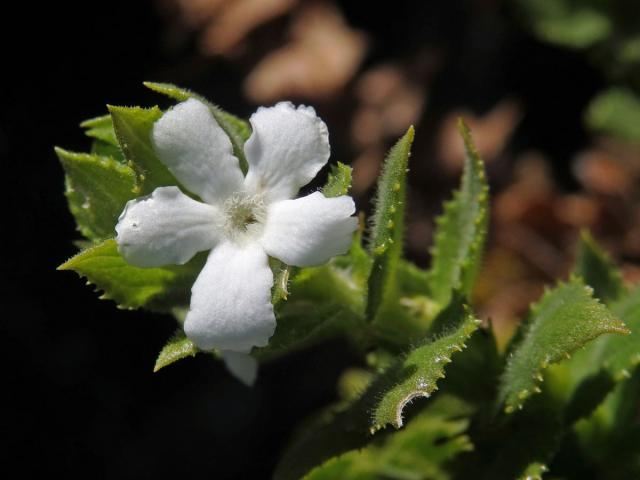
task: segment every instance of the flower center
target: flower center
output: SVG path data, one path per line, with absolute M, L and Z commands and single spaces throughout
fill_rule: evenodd
M 224 206 L 226 218 L 225 228 L 227 236 L 237 241 L 245 240 L 250 237 L 254 237 L 261 231 L 266 215 L 266 207 L 261 197 L 256 195 L 250 196 L 238 194 L 226 200 Z

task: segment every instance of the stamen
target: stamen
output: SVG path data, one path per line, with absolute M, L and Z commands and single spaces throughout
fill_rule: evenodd
M 266 211 L 266 208 L 261 196 L 255 195 L 251 196 L 239 195 L 234 195 L 226 201 L 224 206 L 227 219 L 225 227 L 227 235 L 234 240 L 241 240 L 247 237 L 256 235 L 262 228 Z

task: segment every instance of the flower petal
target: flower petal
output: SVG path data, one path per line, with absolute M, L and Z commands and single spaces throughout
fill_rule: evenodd
M 174 264 L 184 264 L 198 252 L 210 249 L 217 243 L 223 220 L 220 212 L 216 207 L 196 201 L 185 195 L 176 187 L 157 187 L 151 195 L 129 201 L 121 215 L 116 226 L 118 250 L 128 263 L 141 267 L 153 267 Z
M 245 244 L 241 246 L 227 241 L 215 247 L 209 255 L 207 262 L 193 285 L 190 309 L 185 320 L 184 328 L 187 335 L 198 347 L 205 350 L 216 348 L 244 353 L 248 353 L 253 346 L 265 346 L 273 333 L 276 325 L 271 299 L 271 289 L 273 282 L 273 275 L 268 263 L 268 258 L 262 247 L 256 243 Z
M 327 125 L 316 114 L 312 107 L 301 106 L 296 109 L 290 102 L 282 102 L 271 108 L 260 108 L 249 118 L 254 131 L 245 144 L 245 152 L 249 166 L 245 184 L 246 189 L 252 192 L 264 194 L 267 201 L 272 201 L 293 198 L 301 187 L 309 183 L 326 163 L 330 155 Z
M 257 371 L 258 365 L 256 360 L 251 356 L 249 354 L 230 351 L 222 351 L 221 354 L 226 367 L 231 374 L 247 386 L 252 386 L 257 378 Z
M 238 160 L 232 153 L 232 145 L 228 137 L 215 120 L 208 106 L 202 102 L 192 98 L 177 105 L 168 111 L 154 124 L 152 137 L 155 149 L 160 159 L 186 188 L 199 196 L 207 203 L 215 203 L 223 201 L 240 188 L 243 179 Z
M 327 198 L 319 191 L 296 200 L 283 200 L 270 205 L 264 231 L 260 242 L 268 254 L 279 259 L 289 265 L 300 266 L 318 265 L 337 255 L 346 253 L 350 245 L 353 233 L 357 227 L 357 219 L 350 216 L 356 211 L 352 197 L 346 196 Z

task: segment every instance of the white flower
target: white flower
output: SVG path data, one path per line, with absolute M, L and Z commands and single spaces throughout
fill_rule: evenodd
M 270 108 L 260 108 L 250 119 L 253 131 L 244 148 L 249 168 L 245 178 L 228 137 L 217 123 L 206 104 L 191 98 L 167 112 L 154 124 L 152 139 L 157 155 L 184 187 L 201 198 L 203 202 L 192 199 L 175 186 L 159 187 L 149 196 L 130 201 L 125 208 L 116 227 L 119 251 L 127 262 L 142 268 L 185 263 L 200 251 L 211 250 L 205 265 L 192 287 L 191 305 L 183 326 L 186 334 L 201 350 L 220 349 L 229 369 L 246 383 L 252 383 L 256 373 L 256 362 L 246 354 L 255 346 L 265 346 L 275 329 L 276 324 L 271 299 L 273 276 L 268 263 L 268 255 L 290 265 L 307 266 L 321 264 L 333 256 L 347 252 L 356 223 L 354 202 L 348 195 L 330 199 L 318 192 L 293 200 L 300 188 L 308 183 L 326 163 L 330 154 L 327 127 L 311 108 L 284 102 Z

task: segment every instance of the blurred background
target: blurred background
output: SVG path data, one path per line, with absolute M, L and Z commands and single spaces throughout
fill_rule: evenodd
M 106 113 L 105 105 L 170 105 L 143 87 L 141 81 L 171 82 L 197 91 L 230 112 L 247 118 L 257 107 L 285 99 L 313 105 L 329 127 L 333 158 L 354 166 L 353 194 L 360 209 L 367 212 L 384 153 L 411 123 L 417 130 L 411 163 L 406 252 L 420 266 L 427 266 L 435 216 L 458 182 L 463 158 L 454 120 L 461 115 L 469 124 L 488 168 L 493 200 L 490 240 L 475 299 L 479 315 L 493 320 L 502 342 L 545 285 L 568 272 L 580 229 L 590 229 L 620 263 L 628 282 L 640 281 L 640 11 L 635 0 L 479 0 L 364 2 L 325 0 L 149 0 L 141 1 L 21 3 L 3 13 L 3 100 L 0 110 L 0 144 L 5 202 L 2 271 L 6 284 L 2 318 L 4 403 L 2 426 L 6 467 L 17 466 L 21 478 L 55 475 L 96 478 L 268 478 L 294 425 L 336 397 L 335 384 L 345 364 L 359 362 L 354 352 L 338 340 L 263 366 L 256 386 L 251 390 L 234 381 L 215 360 L 202 356 L 151 374 L 155 357 L 175 327 L 172 318 L 116 309 L 112 303 L 99 301 L 96 294 L 72 273 L 55 271 L 55 267 L 75 253 L 76 232 L 63 195 L 63 173 L 53 153 L 53 144 L 81 152 L 90 145 L 78 127 L 81 120 Z

